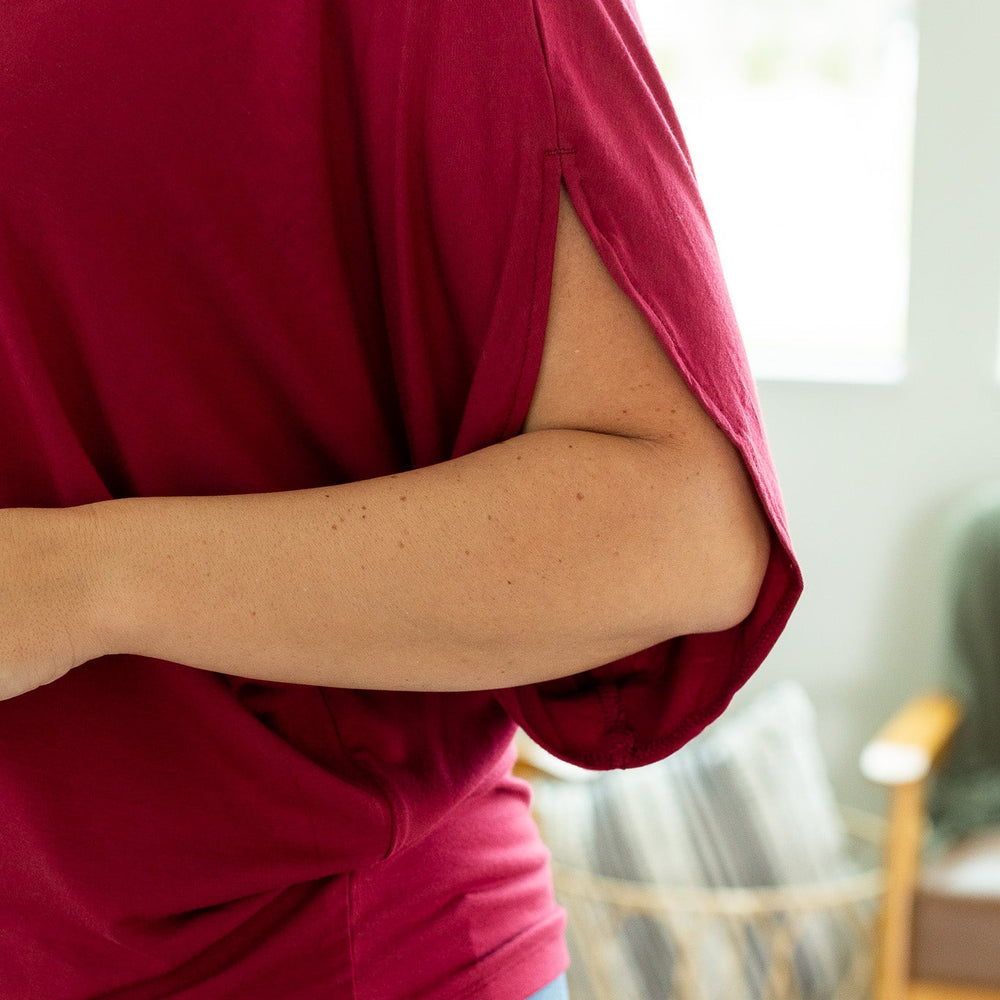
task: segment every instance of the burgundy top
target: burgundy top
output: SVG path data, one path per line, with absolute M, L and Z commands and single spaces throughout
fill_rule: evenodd
M 543 346 L 561 179 L 610 272 L 637 303 L 695 393 L 744 455 L 776 533 L 771 562 L 756 608 L 744 624 L 721 634 L 689 636 L 579 676 L 500 693 L 381 693 L 254 682 L 131 655 L 92 661 L 52 684 L 0 705 L 0 995 L 6 1000 L 312 1000 L 523 999 L 566 967 L 562 912 L 553 902 L 544 851 L 528 818 L 526 785 L 509 777 L 515 721 L 560 757 L 597 768 L 638 766 L 671 753 L 718 715 L 778 637 L 800 589 L 750 377 L 682 136 L 628 0 L 145 0 L 20 0 L 0 7 L 0 506 L 62 506 L 133 495 L 212 495 L 295 489 L 364 479 L 445 460 L 518 433 L 531 397 Z

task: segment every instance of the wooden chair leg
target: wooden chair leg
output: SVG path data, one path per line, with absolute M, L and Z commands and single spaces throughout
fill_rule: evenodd
M 925 781 L 895 786 L 890 792 L 888 829 L 885 850 L 885 884 L 875 960 L 875 1000 L 906 1000 L 908 989 L 913 898 L 925 829 Z

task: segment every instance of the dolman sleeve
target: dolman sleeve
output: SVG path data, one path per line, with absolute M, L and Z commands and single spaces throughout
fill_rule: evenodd
M 565 187 L 609 273 L 636 303 L 693 393 L 742 454 L 772 528 L 772 554 L 754 610 L 742 624 L 725 632 L 684 636 L 573 677 L 494 692 L 504 709 L 532 738 L 556 756 L 584 767 L 603 769 L 642 766 L 674 752 L 720 714 L 772 648 L 800 595 L 801 584 L 749 368 L 684 139 L 630 0 L 518 0 L 462 7 L 461 18 L 443 1 L 407 6 L 406 63 L 395 120 L 396 163 L 407 161 L 405 184 L 396 174 L 395 219 L 406 218 L 412 265 L 397 251 L 394 265 L 415 271 L 388 310 L 413 359 L 419 324 L 448 328 L 466 367 L 440 350 L 422 365 L 411 363 L 399 377 L 416 461 L 435 458 L 429 436 L 421 452 L 421 428 L 426 428 L 427 385 L 438 379 L 433 396 L 440 401 L 461 386 L 451 456 L 460 455 L 520 432 L 541 364 L 561 185 Z

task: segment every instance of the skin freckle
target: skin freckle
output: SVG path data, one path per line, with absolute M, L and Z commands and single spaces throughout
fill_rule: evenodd
M 405 548 L 404 542 L 400 540 L 398 543 L 399 548 L 401 549 Z
M 576 498 L 578 501 L 583 499 L 584 497 L 585 496 L 581 493 L 579 491 L 576 495 Z

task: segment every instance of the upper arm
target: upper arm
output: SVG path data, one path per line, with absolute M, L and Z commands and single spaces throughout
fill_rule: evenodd
M 524 428 L 525 432 L 553 428 L 574 428 L 658 441 L 714 440 L 717 446 L 729 445 L 728 440 L 701 407 L 669 359 L 642 313 L 608 273 L 564 188 L 561 187 L 559 215 L 551 295 L 541 367 Z
M 692 551 L 699 552 L 697 571 L 708 573 L 707 590 L 718 603 L 719 620 L 732 625 L 750 612 L 764 574 L 770 549 L 770 534 L 753 485 L 738 450 L 704 410 L 666 354 L 645 317 L 607 271 L 564 188 L 561 193 L 550 306 L 540 371 L 523 431 L 567 429 L 597 432 L 642 441 L 648 446 L 650 488 L 665 497 L 676 496 L 676 479 L 683 478 L 694 502 L 672 507 L 671 517 L 687 517 L 684 527 Z
M 564 188 L 561 192 L 551 296 L 541 367 L 524 428 L 525 432 L 550 428 L 572 428 L 673 443 L 694 440 L 732 449 L 735 461 L 740 461 L 725 436 L 701 407 L 666 354 L 642 313 L 608 273 Z

